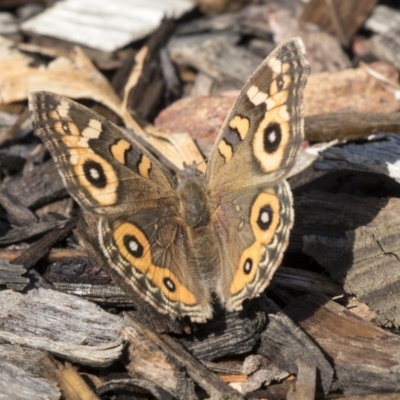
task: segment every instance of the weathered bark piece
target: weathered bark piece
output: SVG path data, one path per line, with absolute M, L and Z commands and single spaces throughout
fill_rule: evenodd
M 94 286 L 92 287 L 100 286 L 114 288 L 115 286 L 111 285 L 112 281 L 110 277 L 92 257 L 90 257 L 86 254 L 82 255 L 77 252 L 75 256 L 73 252 L 65 252 L 64 258 L 58 258 L 51 261 L 48 257 L 47 260 L 50 264 L 43 273 L 43 276 L 50 282 L 61 287 L 65 284 L 72 284 L 71 289 L 77 291 L 82 290 L 82 295 L 85 291 L 84 287 Z M 121 296 L 118 292 L 114 290 L 116 297 Z M 97 293 L 101 293 L 100 289 Z
M 356 196 L 343 193 L 332 194 L 323 192 L 313 191 L 311 193 L 295 197 L 294 208 L 295 206 L 296 223 L 291 233 L 290 244 L 288 251 L 293 252 L 302 252 L 303 244 L 303 237 L 307 235 L 314 235 L 339 238 L 344 236 L 346 231 L 355 229 L 368 224 L 375 219 L 381 209 L 387 204 L 388 200 L 384 198 L 369 198 Z
M 182 96 L 182 87 L 181 82 L 174 64 L 171 59 L 168 51 L 166 45 L 160 49 L 159 54 L 160 61 L 161 65 L 161 71 L 165 85 L 165 90 L 164 97 L 167 105 L 176 100 Z
M 161 348 L 157 342 L 157 338 L 150 338 L 135 324 L 134 328 L 128 327 L 124 328 L 122 332 L 124 339 L 130 343 L 128 347 L 128 361 L 125 366 L 130 374 L 133 378 L 139 377 L 155 384 L 159 394 L 158 398 L 197 399 L 194 390 L 194 386 L 177 360 L 172 357 Z
M 304 42 L 307 53 L 307 57 L 310 63 L 311 75 L 325 71 L 339 71 L 351 66 L 349 58 L 344 51 L 337 39 L 314 24 L 305 24 L 299 21 L 298 13 L 295 6 L 300 4 L 292 1 L 286 1 L 284 5 L 280 2 L 274 2 L 270 5 L 268 19 L 271 36 L 276 44 L 280 44 L 293 37 L 300 36 Z
M 177 27 L 177 34 L 181 36 L 187 35 L 200 34 L 206 32 L 217 32 L 221 31 L 226 32 L 230 32 L 235 34 L 248 35 L 259 37 L 270 40 L 272 33 L 268 21 L 271 7 L 267 5 L 250 5 L 238 11 L 227 13 L 220 15 L 211 16 L 195 19 Z
M 141 65 L 130 65 L 135 75 L 139 67 L 141 72 L 134 85 L 125 89 L 125 95 L 129 99 L 128 103 L 129 107 L 140 115 L 144 119 L 149 120 L 154 116 L 157 108 L 164 97 L 164 82 L 162 78 L 159 52 L 165 46 L 174 29 L 175 22 L 171 19 L 164 19 L 156 30 L 146 41 L 145 45 L 143 46 L 146 50 L 146 54 Z
M 178 361 L 184 365 L 189 376 L 213 398 L 222 400 L 235 399 L 244 399 L 243 395 L 238 392 L 230 386 L 223 382 L 215 375 L 208 370 L 194 357 L 189 353 L 173 338 L 167 335 L 163 335 L 162 339 L 165 344 L 165 349 L 169 351 Z
M 11 173 L 21 171 L 27 159 L 37 146 L 37 144 L 13 144 L 15 145 L 3 146 L 0 150 L 0 168 L 7 171 Z
M 64 357 L 72 361 L 93 366 L 107 366 L 120 357 L 123 348 L 118 332 L 123 327 L 123 322 L 120 317 L 105 312 L 95 305 L 79 298 L 50 290 L 41 289 L 30 291 L 26 296 L 8 290 L 0 292 L 0 339 L 6 341 L 41 350 L 45 350 Z
M 324 293 L 325 295 L 333 297 L 342 295 L 344 291 L 341 285 L 338 284 L 328 277 L 319 273 L 290 267 L 280 266 L 275 273 L 271 283 L 276 286 L 288 290 L 299 290 L 306 293 L 315 292 Z
M 68 197 L 57 200 L 35 209 L 35 214 L 39 219 L 43 218 L 49 214 L 57 214 L 66 218 L 68 218 L 72 215 L 74 206 L 74 201 L 71 197 Z
M 381 393 L 383 394 L 364 395 L 360 396 L 354 395 L 356 396 L 352 396 L 338 397 L 334 399 L 336 400 L 398 400 L 400 394 L 396 393 Z
M 242 395 L 223 382 L 215 375 L 211 372 L 191 355 L 174 339 L 166 335 L 160 336 L 153 332 L 143 325 L 134 320 L 130 320 L 129 323 L 133 329 L 128 329 L 132 339 L 128 340 L 133 344 L 130 348 L 131 352 L 135 350 L 137 340 L 140 340 L 144 346 L 143 339 L 148 343 L 146 347 L 150 347 L 154 355 L 154 351 L 158 349 L 158 353 L 161 351 L 167 355 L 167 357 L 164 356 L 165 361 L 171 360 L 176 367 L 180 365 L 185 368 L 188 375 L 214 399 L 243 399 Z M 141 363 L 132 358 L 138 351 L 131 353 L 130 367 L 140 368 Z M 128 332 L 127 327 L 124 331 L 126 336 Z M 186 386 L 180 389 L 188 389 Z M 153 364 L 150 368 L 154 368 Z
M 313 294 L 302 297 L 293 298 L 283 310 L 295 323 L 300 325 L 307 335 L 317 342 L 324 352 L 333 361 L 338 384 L 345 394 L 368 394 L 385 392 L 389 393 L 400 392 L 400 363 L 398 350 L 400 345 L 400 338 L 396 335 L 383 330 L 355 316 L 343 307 L 320 295 Z
M 209 95 L 212 93 L 212 88 L 214 84 L 214 79 L 202 72 L 199 72 L 197 75 L 190 92 L 190 97 Z
M 373 10 L 371 14 L 364 24 L 365 28 L 366 28 L 374 32 L 383 34 L 399 26 L 400 22 L 400 11 L 392 7 L 387 6 L 382 4 L 378 4 Z
M 5 245 L 18 243 L 35 237 L 44 233 L 46 233 L 54 229 L 57 229 L 63 227 L 65 223 L 65 220 L 61 220 L 51 218 L 47 221 L 41 221 L 33 225 L 23 227 L 19 227 L 9 230 L 7 233 L 0 237 L 0 245 Z
M 40 363 L 45 353 L 44 351 L 29 348 L 20 346 L 17 344 L 0 344 L 0 360 L 14 365 L 36 376 L 41 376 Z
M 72 295 L 78 296 L 92 302 L 106 306 L 127 307 L 135 307 L 135 300 L 129 296 L 120 288 L 114 285 L 97 284 L 87 283 L 77 284 L 65 282 L 52 282 L 53 287 L 59 291 Z
M 310 235 L 303 238 L 305 252 L 312 257 L 328 271 L 333 278 L 343 283 L 346 293 L 353 294 L 377 313 L 377 321 L 381 324 L 389 327 L 393 326 L 400 327 L 400 233 L 400 200 L 393 197 L 368 226 L 363 226 L 351 231 L 347 231 L 345 237 L 337 238 Z
M 249 375 L 242 388 L 243 393 L 246 394 L 254 391 L 258 389 L 263 385 L 268 385 L 272 382 L 279 382 L 288 377 L 289 373 L 283 370 L 278 367 L 268 359 L 259 355 L 249 355 L 245 360 L 243 364 L 243 373 Z
M 243 7 L 247 4 L 251 2 L 250 0 L 198 0 L 197 2 L 202 12 L 209 14 L 220 13 L 228 11 L 234 11 L 239 9 Z
M 61 398 L 61 394 L 56 384 L 47 380 L 34 376 L 25 370 L 14 365 L 0 360 L 0 398 L 5 399 L 21 400 L 32 399 L 40 399 L 57 400 Z
M 194 139 L 207 157 L 210 154 L 215 138 L 236 98 L 240 92 L 230 92 L 230 94 L 221 94 L 201 95 L 180 99 L 161 111 L 155 120 L 155 126 L 159 129 L 171 132 L 188 132 L 193 139 Z M 206 75 L 202 73 L 198 75 Z
M 241 312 L 236 312 L 228 313 L 219 318 L 217 316 L 206 324 L 198 325 L 192 336 L 187 335 L 180 340 L 186 348 L 199 359 L 208 361 L 220 358 L 224 356 L 235 354 L 245 354 L 251 351 L 258 342 L 260 334 L 262 334 L 266 322 L 266 318 L 264 312 L 260 311 L 256 300 L 251 303 Z
M 297 364 L 298 366 L 298 371 L 297 378 L 295 386 L 292 386 L 287 395 L 287 400 L 315 400 L 316 384 L 316 370 L 315 366 L 310 365 L 302 360 L 298 360 Z
M 50 160 L 38 166 L 31 171 L 21 175 L 14 176 L 5 184 L 5 188 L 10 195 L 19 199 L 19 200 L 25 207 L 32 208 L 42 205 L 67 195 L 67 193 L 60 176 L 56 168 L 53 160 Z
M 72 218 L 65 221 L 60 221 L 63 223 L 51 232 L 30 246 L 26 251 L 14 260 L 13 263 L 22 265 L 28 270 L 34 266 L 35 266 L 38 261 L 47 255 L 50 251 L 54 244 L 63 239 L 69 234 L 74 227 L 77 221 L 77 218 Z
M 271 300 L 264 298 L 263 304 L 268 315 L 269 321 L 267 327 L 260 337 L 261 341 L 257 353 L 267 358 L 273 362 L 279 367 L 288 372 L 294 374 L 298 374 L 298 360 L 301 360 L 311 366 L 317 368 L 322 387 L 325 393 L 328 393 L 331 388 L 334 374 L 333 368 L 317 345 L 311 340 L 303 330 L 299 329 L 297 325 L 289 318 L 282 312 L 279 309 Z
M 345 110 L 349 112 L 397 112 L 400 107 L 400 101 L 394 97 L 393 90 L 388 90 L 382 83 L 383 79 L 394 82 L 398 81 L 398 72 L 394 66 L 384 62 L 376 62 L 368 64 L 368 68 L 361 66 L 357 68 L 343 70 L 335 72 L 323 72 L 316 74 L 312 74 L 308 79 L 304 92 L 304 112 L 305 116 L 322 114 Z M 375 77 L 378 73 L 381 77 L 381 80 Z M 370 70 L 374 71 L 375 75 L 371 74 Z
M 115 393 L 122 392 L 126 397 L 128 392 L 132 399 L 139 399 L 143 398 L 147 399 L 149 394 L 153 395 L 155 399 L 164 400 L 173 400 L 177 398 L 171 396 L 164 390 L 155 384 L 143 378 L 120 378 L 118 379 L 113 379 L 102 385 L 96 388 L 96 393 L 100 396 L 107 396 L 110 391 L 115 397 Z
M 11 264 L 5 260 L 0 259 L 0 286 L 5 285 L 9 289 L 18 291 L 22 291 L 26 286 L 29 282 L 29 278 L 20 276 L 26 273 L 26 269 L 21 265 Z
M 338 112 L 336 113 L 329 113 L 317 115 L 312 115 L 305 118 L 305 135 L 307 140 L 314 141 L 321 141 L 323 142 L 337 139 L 342 140 L 349 140 L 364 139 L 373 134 L 387 132 L 400 133 L 400 113 L 396 112 L 390 113 L 380 113 Z
M 84 251 L 78 249 L 58 248 L 53 248 L 46 259 L 50 263 L 56 262 L 61 260 L 67 257 L 83 257 L 87 255 Z M 19 249 L 0 249 L 0 257 L 8 261 L 12 261 L 16 259 L 20 255 L 22 254 L 23 250 Z
M 369 42 L 369 46 L 368 47 L 369 51 L 379 59 L 390 63 L 396 66 L 398 69 L 400 65 L 400 58 L 399 54 L 400 44 L 400 30 L 398 26 L 397 26 L 383 34 L 378 34 L 373 36 Z
M 123 0 L 116 0 L 111 4 L 107 1 L 99 1 L 93 9 L 93 3 L 89 0 L 83 1 L 69 0 L 61 3 L 57 3 L 39 15 L 23 23 L 21 28 L 27 33 L 48 36 L 76 43 L 106 52 L 112 52 L 135 40 L 138 40 L 146 36 L 158 27 L 164 15 L 178 17 L 195 7 L 191 0 L 171 0 L 167 2 L 163 0 L 153 0 L 150 5 L 143 4 L 142 0 L 135 0 L 127 3 Z
M 49 380 L 55 382 L 60 388 L 64 398 L 66 399 L 99 400 L 99 398 L 89 387 L 85 381 L 71 364 L 66 362 L 64 366 L 61 362 L 57 361 L 47 353 L 42 359 L 41 366 L 42 375 Z
M 398 162 L 400 158 L 400 137 L 396 135 L 379 135 L 369 143 L 361 144 L 350 144 L 346 146 L 330 148 L 321 153 L 322 159 L 314 163 L 315 168 L 320 169 L 325 171 L 340 170 L 344 169 L 349 170 L 365 172 L 369 172 L 386 175 L 400 184 L 400 166 Z
M 12 38 L 17 39 L 15 40 L 21 39 L 18 28 L 17 22 L 15 16 L 11 13 L 2 11 L 1 13 L 0 11 L 0 35 L 4 36 L 5 37 Z
M 217 362 L 207 361 L 202 361 L 202 364 L 206 366 L 209 370 L 219 374 L 228 375 L 242 375 L 244 374 L 242 362 L 238 360 L 237 362 L 230 360 L 226 361 L 218 360 Z
M 9 194 L 5 189 L 0 192 L 0 204 L 7 213 L 8 221 L 13 225 L 22 226 L 27 225 L 31 225 L 37 222 L 37 217 L 25 206 L 20 202 L 18 198 Z
M 261 63 L 262 58 L 251 53 L 242 47 L 234 45 L 240 38 L 236 35 L 228 34 L 209 34 L 197 35 L 194 37 L 178 37 L 174 38 L 169 42 L 168 47 L 172 60 L 181 65 L 190 66 L 210 76 L 220 83 L 230 86 L 230 88 L 241 88 L 250 76 Z
M 355 229 L 361 226 L 365 226 L 373 222 L 382 209 L 387 205 L 389 200 L 386 198 L 361 197 L 345 193 L 329 193 L 317 191 L 312 192 L 296 197 L 294 202 L 296 219 L 296 223 L 293 229 L 297 236 L 312 235 L 310 234 L 340 238 L 344 236 L 346 231 Z M 396 201 L 395 198 L 390 201 Z
M 353 35 L 362 25 L 364 21 L 377 2 L 377 0 L 365 0 L 361 2 L 356 0 L 349 0 L 344 2 L 339 0 L 319 1 L 321 0 L 311 0 L 304 6 L 301 17 L 302 21 L 314 23 L 338 38 L 343 46 L 348 46 Z

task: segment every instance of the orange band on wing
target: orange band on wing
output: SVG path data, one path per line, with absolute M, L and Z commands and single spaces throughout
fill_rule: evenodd
M 257 196 L 251 207 L 250 216 L 250 223 L 255 241 L 248 247 L 242 253 L 233 278 L 230 288 L 231 295 L 235 295 L 244 289 L 250 283 L 254 280 L 260 263 L 265 253 L 266 246 L 272 242 L 280 221 L 280 202 L 273 189 L 269 188 Z
M 176 302 L 180 302 L 186 305 L 191 306 L 196 305 L 197 301 L 195 295 L 186 288 L 172 271 L 166 267 L 161 267 L 153 264 L 151 252 L 151 247 L 150 243 L 142 231 L 138 227 L 131 223 L 119 223 L 113 233 L 114 241 L 120 253 L 129 264 L 131 268 L 134 268 L 146 276 L 148 280 L 161 290 L 164 296 L 170 300 Z

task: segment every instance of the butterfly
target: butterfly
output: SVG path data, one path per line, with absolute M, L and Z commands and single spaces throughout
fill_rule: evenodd
M 99 215 L 98 243 L 110 271 L 122 279 L 126 286 L 146 300 L 157 310 L 174 318 L 189 317 L 192 321 L 203 322 L 213 317 L 213 305 L 216 299 L 229 311 L 241 309 L 244 300 L 256 297 L 267 287 L 282 258 L 293 222 L 292 198 L 290 189 L 284 178 L 293 166 L 296 154 L 303 138 L 303 90 L 310 70 L 301 38 L 294 38 L 277 47 L 262 63 L 246 83 L 226 119 L 217 137 L 204 174 L 194 165 L 187 165 L 174 177 L 151 153 L 109 121 L 91 110 L 67 98 L 48 92 L 35 92 L 30 95 L 29 104 L 34 129 L 50 152 L 69 193 L 85 211 Z

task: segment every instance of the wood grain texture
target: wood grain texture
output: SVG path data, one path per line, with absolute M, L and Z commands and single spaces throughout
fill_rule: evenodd
M 118 331 L 123 325 L 121 318 L 105 312 L 95 305 L 79 298 L 54 291 L 45 289 L 31 290 L 26 296 L 8 290 L 0 292 L 1 301 L 0 318 L 0 336 L 2 340 L 41 350 L 46 350 L 75 362 L 96 366 L 107 366 L 120 357 L 123 345 L 119 337 Z
M 313 294 L 293 299 L 283 311 L 306 331 L 309 337 L 315 341 L 329 358 L 333 361 L 338 383 L 346 395 L 381 393 L 382 389 L 388 393 L 400 390 L 400 363 L 398 355 L 398 350 L 400 343 L 399 337 L 357 317 L 340 305 L 320 295 Z

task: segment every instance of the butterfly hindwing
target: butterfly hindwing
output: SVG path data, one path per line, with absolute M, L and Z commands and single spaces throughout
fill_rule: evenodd
M 216 290 L 222 302 L 229 311 L 240 309 L 244 299 L 256 297 L 269 284 L 276 269 L 280 264 L 284 251 L 287 247 L 290 230 L 293 224 L 292 198 L 289 186 L 285 180 L 275 185 L 260 185 L 233 192 L 222 198 L 221 206 L 217 208 L 212 222 L 217 232 L 220 252 L 220 269 L 219 280 L 216 284 Z M 234 242 L 234 247 L 228 244 Z
M 118 272 L 125 282 L 143 298 L 161 312 L 166 312 L 172 317 L 188 316 L 194 321 L 203 321 L 212 316 L 212 310 L 209 291 L 198 271 L 187 229 L 183 221 L 172 208 L 156 209 L 144 208 L 134 214 L 112 217 L 102 217 L 99 228 L 100 245 L 111 267 Z

